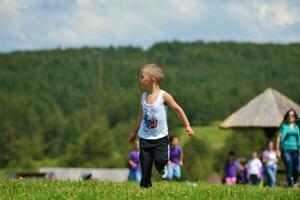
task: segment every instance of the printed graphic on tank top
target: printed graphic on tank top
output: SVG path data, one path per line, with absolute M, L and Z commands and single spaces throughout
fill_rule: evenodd
M 148 109 L 150 110 L 145 109 L 144 112 L 144 118 L 143 116 L 144 122 L 144 130 L 147 131 L 150 129 L 153 129 L 157 127 L 157 123 L 158 121 L 155 116 L 156 111 L 153 109 Z
M 148 93 L 144 92 L 142 98 L 141 103 L 143 110 L 143 115 L 142 122 L 141 122 L 138 134 L 140 138 L 147 139 L 158 139 L 164 137 L 168 135 L 167 118 L 167 108 L 164 104 L 163 95 L 166 91 L 161 90 L 157 98 L 153 104 L 147 104 L 146 102 L 147 94 Z

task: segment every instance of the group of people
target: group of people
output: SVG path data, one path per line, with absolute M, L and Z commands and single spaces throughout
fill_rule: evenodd
M 194 132 L 185 113 L 170 94 L 160 88 L 160 83 L 164 78 L 164 73 L 161 67 L 156 64 L 145 64 L 140 71 L 140 84 L 143 91 L 141 98 L 140 110 L 137 117 L 129 137 L 129 142 L 133 144 L 138 140 L 139 144 L 135 152 L 130 153 L 128 162 L 130 170 L 129 178 L 138 180 L 142 188 L 147 188 L 152 187 L 151 179 L 152 167 L 153 163 L 162 179 L 167 179 L 180 178 L 180 166 L 183 162 L 182 161 L 183 154 L 182 149 L 172 146 L 175 142 L 171 139 L 171 147 L 169 153 L 169 135 L 167 121 L 167 107 L 174 111 L 182 123 L 187 136 L 193 136 Z M 235 183 L 238 181 L 249 182 L 256 185 L 260 183 L 263 169 L 268 173 L 268 185 L 273 186 L 276 184 L 276 175 L 277 161 L 282 158 L 286 166 L 288 186 L 293 186 L 297 179 L 298 175 L 297 166 L 298 166 L 299 144 L 300 133 L 299 128 L 295 123 L 298 114 L 293 110 L 289 110 L 286 115 L 283 122 L 277 139 L 276 152 L 268 149 L 263 155 L 262 162 L 258 157 L 256 151 L 252 152 L 251 159 L 248 161 L 241 159 L 238 165 L 236 164 L 235 153 L 231 151 L 225 166 L 226 171 L 225 182 L 229 184 Z M 172 154 L 181 155 L 175 159 L 172 158 Z M 269 143 L 270 147 L 274 148 L 274 144 Z
M 267 176 L 267 185 L 271 187 L 276 186 L 276 180 L 277 164 L 276 153 L 274 150 L 274 145 L 271 140 L 268 144 L 268 149 L 262 152 L 262 158 L 260 159 L 256 151 L 252 151 L 249 160 L 243 157 L 238 159 L 234 151 L 229 151 L 227 159 L 224 165 L 224 171 L 225 173 L 223 181 L 224 183 L 229 185 L 238 184 L 247 184 L 258 185 L 262 184 L 266 174 Z
M 256 151 L 251 152 L 251 157 L 248 161 L 244 158 L 237 159 L 235 151 L 229 151 L 227 159 L 224 168 L 225 175 L 224 176 L 223 182 L 230 185 L 238 183 L 243 184 L 251 184 L 256 185 L 263 184 L 265 178 L 268 186 L 272 187 L 276 186 L 277 165 L 279 160 L 282 158 L 286 169 L 286 173 L 287 181 L 289 187 L 293 187 L 297 181 L 299 172 L 299 164 L 300 142 L 300 138 L 299 127 L 296 123 L 297 115 L 295 110 L 291 109 L 286 113 L 278 135 L 276 141 L 276 150 L 273 140 L 268 141 L 267 147 L 262 153 L 259 159 Z
M 183 150 L 179 145 L 179 141 L 178 137 L 174 136 L 171 136 L 169 140 L 170 144 L 169 151 L 169 160 L 167 166 L 167 180 L 180 180 L 181 176 L 181 167 L 183 164 Z M 141 169 L 139 155 L 139 143 L 137 140 L 134 145 L 134 149 L 129 153 L 128 158 L 128 167 L 129 171 L 128 178 L 129 181 L 140 181 L 141 179 Z

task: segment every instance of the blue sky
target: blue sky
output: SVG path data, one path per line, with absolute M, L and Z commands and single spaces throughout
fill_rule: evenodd
M 232 41 L 266 43 L 279 43 L 300 42 L 300 0 L 294 0 L 176 0 L 0 0 L 0 52 L 8 52 L 18 50 L 28 50 L 90 46 L 97 47 L 132 45 L 147 48 L 156 42 L 177 40 L 184 41 L 194 41 L 198 40 L 209 41 Z

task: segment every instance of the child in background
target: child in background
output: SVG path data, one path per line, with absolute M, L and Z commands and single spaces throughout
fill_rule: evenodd
M 225 175 L 224 180 L 225 184 L 229 185 L 233 185 L 236 184 L 237 180 L 237 175 L 239 167 L 239 165 L 236 159 L 236 155 L 234 151 L 230 151 L 228 154 L 228 156 L 226 162 L 224 166 Z
M 265 180 L 265 169 L 264 165 L 262 161 L 262 158 L 259 158 L 260 162 L 261 160 L 262 166 L 260 169 L 259 176 L 258 175 L 259 181 L 258 187 L 259 186 L 260 187 L 264 187 L 265 183 L 264 178 Z
M 128 156 L 128 165 L 129 171 L 128 180 L 131 181 L 140 181 L 141 179 L 140 158 L 139 160 L 139 144 L 137 140 L 134 145 L 134 150 L 131 151 Z
M 247 162 L 246 158 L 242 157 L 241 159 L 240 157 L 240 164 L 238 172 L 238 183 L 241 184 L 247 184 L 248 182 L 248 177 Z
M 178 138 L 174 136 L 170 138 L 170 159 L 168 163 L 168 179 L 171 180 L 179 180 L 181 176 L 181 171 L 180 166 L 184 165 L 183 164 L 183 151 L 181 147 L 179 146 L 179 142 Z
M 183 124 L 187 136 L 193 136 L 194 134 L 193 130 L 190 125 L 189 121 L 181 107 L 176 102 L 170 94 L 165 91 L 160 89 L 160 83 L 164 77 L 163 71 L 159 65 L 155 64 L 148 64 L 143 66 L 140 72 L 140 82 L 141 86 L 144 91 L 141 100 L 141 108 L 129 138 L 129 142 L 134 142 L 138 133 L 140 145 L 140 157 L 142 176 L 140 183 L 141 188 L 145 188 L 152 187 L 151 178 L 152 168 L 153 162 L 162 179 L 167 179 L 168 148 L 169 142 L 168 136 L 167 113 L 167 106 L 169 106 L 177 115 Z
M 263 166 L 261 161 L 260 160 L 257 156 L 257 152 L 255 151 L 253 151 L 251 155 L 251 159 L 248 162 L 247 166 L 248 170 L 248 174 L 250 182 L 253 185 L 259 185 L 260 181 L 261 174 L 261 170 Z

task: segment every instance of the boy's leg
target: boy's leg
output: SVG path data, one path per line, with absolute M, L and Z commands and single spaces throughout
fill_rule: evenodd
M 255 185 L 259 185 L 260 184 L 260 180 L 258 176 L 256 174 L 255 177 Z
M 181 172 L 180 165 L 176 165 L 174 168 L 174 179 L 175 177 L 177 181 L 178 180 L 181 178 Z
M 173 171 L 174 171 L 172 166 L 168 165 L 168 180 L 172 180 L 173 178 Z
M 168 137 L 164 137 L 164 138 L 159 139 L 156 141 L 157 143 L 153 149 L 153 158 L 156 169 L 160 172 L 164 170 L 168 162 L 169 156 L 169 146 L 168 148 L 169 142 Z
M 136 178 L 135 176 L 136 180 L 136 181 L 140 182 L 141 180 L 141 172 L 142 171 L 138 170 L 136 172 Z
M 152 148 L 146 148 L 147 146 L 147 141 L 143 139 L 140 139 L 140 160 L 142 176 L 141 178 L 140 185 L 142 187 L 150 187 L 152 186 L 151 179 L 151 174 L 152 170 L 153 160 L 152 156 L 153 156 Z
M 250 181 L 251 185 L 256 185 L 256 181 L 257 175 L 255 175 L 251 174 L 250 177 Z
M 129 181 L 135 180 L 134 179 L 134 174 L 133 170 L 129 169 L 128 180 Z

